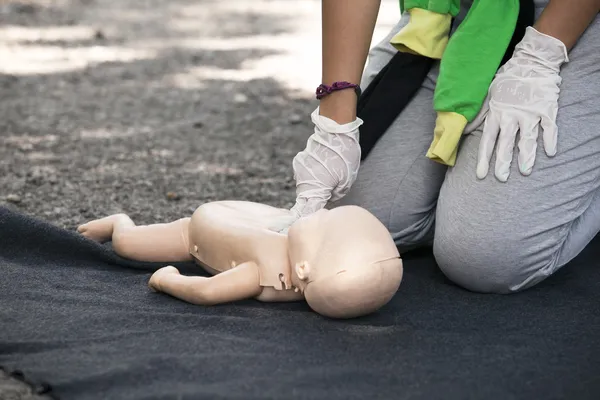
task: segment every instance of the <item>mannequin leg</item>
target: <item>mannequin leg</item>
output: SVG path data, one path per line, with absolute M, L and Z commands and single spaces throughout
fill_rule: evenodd
M 153 262 L 176 262 L 192 260 L 188 245 L 188 229 L 190 218 L 183 218 L 173 222 L 164 224 L 156 224 L 144 226 L 136 226 L 132 220 L 125 214 L 116 214 L 81 225 L 78 230 L 83 236 L 99 242 L 111 241 L 115 252 L 121 256 L 133 260 Z

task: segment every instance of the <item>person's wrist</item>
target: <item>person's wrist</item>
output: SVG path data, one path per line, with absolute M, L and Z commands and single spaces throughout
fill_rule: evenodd
M 544 25 L 538 26 L 528 27 L 524 40 L 531 42 L 531 47 L 536 50 L 536 52 L 546 63 L 551 63 L 559 68 L 563 63 L 568 62 L 568 49 L 564 42 L 550 31 L 544 30 Z
M 357 97 L 355 91 L 347 89 L 348 90 L 341 90 L 332 92 L 320 100 L 319 110 L 319 114 L 335 121 L 340 124 L 348 123 L 354 121 L 356 117 Z
M 532 30 L 538 33 L 538 34 L 546 36 L 553 39 L 557 41 L 564 46 L 567 52 L 575 43 L 576 39 L 570 37 L 568 30 L 561 24 L 557 24 L 547 18 L 539 18 L 535 23 L 529 30 Z

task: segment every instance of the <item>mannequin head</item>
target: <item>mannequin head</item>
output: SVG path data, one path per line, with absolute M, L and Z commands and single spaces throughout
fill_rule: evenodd
M 402 277 L 402 262 L 397 249 L 388 231 L 375 216 L 360 207 L 352 206 L 344 206 L 329 210 L 324 209 L 299 220 L 292 225 L 288 232 L 289 253 L 292 270 L 292 284 L 300 289 L 310 307 L 319 314 L 334 318 L 352 318 L 368 314 L 377 310 L 391 300 L 399 287 Z

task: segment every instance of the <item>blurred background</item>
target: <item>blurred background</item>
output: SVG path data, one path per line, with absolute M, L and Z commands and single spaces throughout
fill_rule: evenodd
M 230 199 L 256 201 L 280 207 L 290 207 L 294 200 L 292 157 L 303 148 L 312 130 L 309 114 L 318 105 L 313 94 L 321 75 L 321 55 L 320 0 L 0 0 L 0 204 L 71 229 L 90 219 L 124 211 L 138 223 L 163 222 L 190 215 L 202 202 Z M 398 0 L 383 0 L 372 45 L 381 40 L 399 19 Z

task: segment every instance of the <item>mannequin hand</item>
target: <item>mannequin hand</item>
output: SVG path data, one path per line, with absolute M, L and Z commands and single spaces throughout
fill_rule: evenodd
M 149 281 L 148 286 L 153 290 L 157 292 L 161 292 L 162 290 L 160 285 L 163 277 L 167 275 L 175 274 L 179 275 L 180 273 L 178 269 L 172 266 L 167 266 L 162 268 L 161 268 L 154 272 Z
M 487 113 L 478 152 L 477 177 L 481 180 L 487 175 L 492 154 L 496 144 L 495 176 L 502 182 L 507 181 L 517 134 L 520 130 L 518 145 L 518 162 L 520 172 L 524 175 L 530 175 L 535 160 L 539 126 L 543 132 L 543 142 L 545 151 L 548 156 L 555 156 L 557 149 L 557 130 L 556 121 L 561 80 L 559 74 L 561 65 L 568 60 L 566 47 L 560 40 L 536 31 L 533 27 L 528 27 L 524 38 L 516 47 L 512 58 L 500 68 L 490 87 L 488 96 L 489 102 L 481 111 Z
M 329 118 L 319 115 L 319 107 L 312 113 L 311 118 L 315 126 L 314 133 L 309 137 L 306 149 L 296 155 L 293 161 L 294 176 L 296 181 L 297 195 L 296 203 L 292 209 L 297 218 L 308 215 L 321 209 L 330 201 L 340 200 L 348 191 L 356 179 L 360 165 L 361 151 L 359 143 L 359 128 L 364 122 L 358 118 L 352 122 L 341 125 Z

